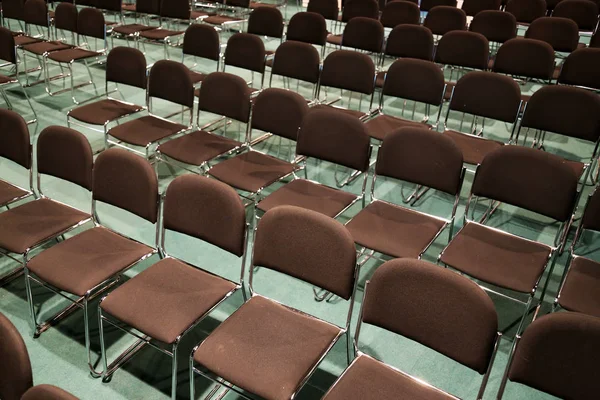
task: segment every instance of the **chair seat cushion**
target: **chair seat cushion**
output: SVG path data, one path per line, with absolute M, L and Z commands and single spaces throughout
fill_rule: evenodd
M 152 30 L 157 28 L 155 27 L 139 24 L 128 24 L 126 25 L 118 25 L 113 28 L 113 32 L 116 33 L 123 35 L 131 35 L 147 30 Z
M 292 205 L 319 212 L 333 218 L 356 200 L 357 196 L 350 193 L 306 180 L 302 179 L 296 179 L 278 189 L 258 203 L 258 208 L 265 212 L 275 207 L 282 205 Z
M 224 15 L 213 15 L 203 19 L 203 22 L 214 25 L 220 25 L 228 23 L 239 22 L 244 21 L 244 19 L 242 18 Z
M 531 292 L 543 271 L 551 251 L 550 247 L 537 242 L 531 241 L 501 232 L 476 223 L 468 222 L 456 235 L 442 254 L 441 261 L 446 264 L 477 279 L 508 289 L 524 293 Z
M 579 312 L 598 317 L 600 317 L 600 263 L 584 257 L 575 257 L 572 262 L 566 279 L 559 298 L 559 305 L 567 310 Z
M 346 226 L 357 243 L 365 247 L 396 258 L 404 257 L 417 258 L 426 248 L 445 225 L 445 221 L 415 211 L 407 208 L 400 207 L 381 201 L 374 201 L 358 213 Z
M 296 169 L 295 165 L 277 158 L 254 151 L 250 151 L 237 156 L 217 164 L 208 171 L 210 175 L 234 187 L 248 192 L 255 193 L 262 188 L 266 187 L 281 178 L 291 173 Z
M 433 387 L 424 384 L 399 371 L 393 369 L 385 364 L 366 355 L 359 355 L 323 398 L 323 400 L 345 400 L 350 399 L 373 400 L 394 400 L 401 399 L 424 400 L 447 400 L 456 398 Z
M 39 42 L 23 46 L 23 49 L 34 54 L 41 55 L 51 52 L 56 51 L 68 49 L 74 47 L 72 46 L 61 42 L 55 41 L 45 41 L 43 42 Z
M 366 122 L 365 126 L 370 137 L 379 140 L 383 140 L 390 133 L 402 127 L 421 127 L 425 129 L 431 129 L 430 125 L 420 122 L 412 121 L 383 114 L 380 114 Z
M 27 196 L 30 193 L 16 186 L 2 180 L 0 180 L 0 207 L 9 203 L 17 199 Z
M 101 303 L 102 310 L 130 326 L 164 343 L 172 343 L 196 321 L 235 289 L 237 285 L 233 283 L 172 258 L 165 258 L 137 275 L 109 294 Z
M 110 99 L 104 99 L 99 101 L 81 106 L 69 111 L 68 115 L 73 118 L 83 122 L 95 125 L 103 125 L 106 123 L 136 112 L 143 110 L 143 107 L 138 105 L 125 103 L 118 100 Z
M 42 198 L 35 201 L 29 202 L 1 213 L 0 214 L 0 247 L 9 251 L 20 254 L 48 239 L 55 237 L 71 227 L 90 218 L 89 214 L 46 198 Z
M 189 71 L 188 69 L 188 73 L 193 84 L 199 83 L 200 82 L 204 80 L 207 75 L 203 73 L 197 72 L 190 69 Z
M 168 37 L 180 35 L 185 33 L 185 31 L 178 30 L 158 29 L 153 29 L 151 30 L 147 30 L 141 31 L 139 36 L 147 39 L 156 40 L 163 40 Z
M 145 146 L 187 129 L 185 125 L 176 123 L 160 118 L 149 115 L 131 120 L 114 127 L 109 130 L 109 135 L 129 144 L 140 146 Z
M 62 63 L 67 63 L 78 60 L 100 56 L 101 53 L 93 51 L 83 49 L 79 48 L 71 48 L 68 49 L 52 52 L 48 55 L 48 58 L 54 61 Z
M 43 41 L 43 39 L 37 38 L 32 37 L 24 35 L 19 35 L 21 36 L 17 36 L 14 38 L 16 47 L 17 46 L 21 46 L 34 43 L 41 42 Z
M 11 77 L 3 75 L 0 74 L 0 85 L 10 83 L 15 83 L 19 80 L 14 77 Z
M 243 305 L 212 332 L 193 355 L 195 361 L 236 386 L 268 400 L 278 400 L 289 399 L 303 380 L 340 333 L 340 329 L 332 325 L 295 311 L 260 296 L 255 296 Z
M 191 19 L 195 20 L 197 19 L 216 15 L 216 14 L 212 12 L 202 11 L 192 10 L 191 13 Z
M 242 143 L 232 139 L 202 131 L 195 131 L 161 144 L 158 149 L 161 153 L 176 160 L 192 165 L 200 166 L 205 162 L 239 147 Z
M 277 8 L 281 5 L 277 4 L 267 3 L 251 1 L 249 5 L 250 10 L 251 9 L 255 9 L 260 7 L 264 7 Z
M 122 4 L 121 9 L 123 11 L 131 12 L 135 12 L 136 10 L 136 4 L 134 3 L 132 4 Z
M 62 389 L 52 385 L 43 384 L 32 387 L 23 394 L 21 400 L 78 400 L 78 398 L 65 391 Z
M 31 260 L 28 265 L 29 269 L 44 281 L 61 290 L 81 297 L 90 290 L 106 280 L 122 271 L 145 256 L 154 253 L 152 248 L 122 236 L 102 227 L 96 227 L 69 238 L 42 252 Z
M 321 109 L 334 110 L 359 118 L 363 117 L 367 114 L 361 111 L 343 108 L 325 104 L 319 104 L 314 106 L 313 105 L 312 109 Z
M 475 165 L 479 165 L 486 155 L 495 150 L 505 145 L 501 142 L 500 142 L 473 135 L 467 134 L 452 130 L 447 130 L 442 133 L 452 139 L 462 152 L 464 162 Z
M 332 34 L 329 34 L 326 39 L 327 43 L 333 44 L 339 46 L 343 45 L 342 44 L 342 35 L 340 34 L 336 35 Z

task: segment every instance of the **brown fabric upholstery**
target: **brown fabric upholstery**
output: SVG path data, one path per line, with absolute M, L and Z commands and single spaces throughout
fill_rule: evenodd
M 499 43 L 503 43 L 517 36 L 516 18 L 512 14 L 497 10 L 486 10 L 479 13 L 474 17 L 469 26 L 470 31 L 482 34 L 490 41 Z
M 284 25 L 282 13 L 277 8 L 269 7 L 258 7 L 249 15 L 248 22 L 247 32 L 251 34 L 276 38 L 281 38 L 283 35 L 283 31 Z
M 338 4 L 337 0 L 309 0 L 306 11 L 309 12 L 313 12 L 322 15 L 325 19 L 332 20 L 337 20 L 339 12 Z
M 14 253 L 21 254 L 40 243 L 61 233 L 67 229 L 89 218 L 88 214 L 45 198 L 26 203 L 1 213 L 0 218 L 0 247 Z
M 40 26 L 45 27 L 49 27 L 49 20 L 47 3 L 43 0 L 27 0 L 24 4 L 23 8 L 24 12 L 24 21 L 28 24 Z
M 33 385 L 33 380 L 30 360 L 26 346 L 18 330 L 4 314 L 0 313 L 0 357 L 2 361 L 0 364 L 0 395 L 3 400 L 19 400 L 24 393 Z
M 457 1 L 455 0 L 422 0 L 420 6 L 421 11 L 429 11 L 434 7 L 439 6 L 443 6 L 456 7 L 457 5 Z
M 582 0 L 565 0 L 559 2 L 554 9 L 552 15 L 554 17 L 568 18 L 573 21 L 578 25 L 578 29 L 584 31 L 593 31 L 595 28 L 598 20 L 597 17 L 599 13 L 598 4 L 592 1 Z
M 24 46 L 30 44 L 37 43 L 42 41 L 42 39 L 38 38 L 36 38 L 24 35 L 19 35 L 14 38 L 15 40 L 15 45 L 18 46 Z
M 133 35 L 139 32 L 141 32 L 145 30 L 150 30 L 155 29 L 155 27 L 143 25 L 141 24 L 127 24 L 125 25 L 118 25 L 113 28 L 113 32 L 118 33 L 124 35 Z
M 494 61 L 493 70 L 494 72 L 540 79 L 548 80 L 552 78 L 554 70 L 554 52 L 551 46 L 545 42 L 533 39 L 516 38 L 507 41 L 499 48 Z
M 263 74 L 265 69 L 265 49 L 263 41 L 257 36 L 247 33 L 236 33 L 229 38 L 224 56 L 224 61 L 226 65 L 246 69 Z
M 220 41 L 218 32 L 213 27 L 200 24 L 191 24 L 186 30 L 183 40 L 183 53 L 187 55 L 191 55 L 216 61 L 218 61 L 220 56 Z
M 394 28 L 399 25 L 406 24 L 419 25 L 420 19 L 420 11 L 417 4 L 406 1 L 393 1 L 387 3 L 384 8 L 380 20 L 384 27 L 390 28 Z
M 338 50 L 329 54 L 324 60 L 320 80 L 320 85 L 322 86 L 343 89 L 365 94 L 372 94 L 374 89 L 375 66 L 372 60 L 368 55 L 354 51 L 346 50 Z
M 136 10 L 138 13 L 145 14 L 158 15 L 160 8 L 160 0 L 136 0 Z
M 103 125 L 108 122 L 139 111 L 144 108 L 140 106 L 131 104 L 127 104 L 117 100 L 109 99 L 105 99 L 99 101 L 78 107 L 70 111 L 68 115 L 72 118 L 76 119 L 80 121 L 95 125 Z
M 519 112 L 521 101 L 520 87 L 512 78 L 502 75 L 489 72 L 475 71 L 467 74 L 460 78 L 454 88 L 453 96 L 450 105 L 449 109 L 470 114 L 498 120 L 510 123 L 514 123 Z
M 600 75 L 596 72 L 600 70 L 600 49 L 594 48 L 582 48 L 575 51 L 568 56 L 562 65 L 562 69 L 558 78 L 558 82 L 563 84 L 587 87 L 593 89 L 600 90 Z M 583 1 L 588 2 L 588 0 Z
M 62 389 L 52 385 L 45 384 L 41 384 L 31 388 L 24 394 L 21 400 L 78 400 L 78 398 L 65 391 Z
M 574 257 L 570 265 L 568 274 L 560 293 L 558 300 L 559 305 L 567 310 L 579 312 L 598 317 L 600 317 L 600 296 L 597 289 L 600 284 L 600 263 L 584 257 Z
M 492 301 L 486 293 L 473 282 L 453 272 L 424 261 L 409 259 L 396 259 L 385 263 L 376 270 L 367 287 L 363 313 L 363 321 L 386 329 L 416 341 L 449 357 L 481 374 L 485 373 L 491 360 L 498 327 L 496 310 Z
M 103 311 L 132 327 L 164 343 L 174 343 L 183 332 L 235 288 L 235 284 L 226 280 L 193 267 L 174 258 L 167 258 L 158 262 L 134 277 L 112 292 L 100 304 Z
M 100 54 L 96 52 L 78 48 L 72 48 L 68 49 L 57 51 L 48 54 L 48 59 L 61 63 L 69 63 L 74 61 L 89 58 L 96 57 Z
M 56 5 L 54 19 L 54 23 L 57 29 L 60 29 L 72 32 L 77 32 L 78 11 L 75 5 L 71 3 L 61 2 Z
M 553 85 L 541 88 L 532 95 L 528 102 L 522 121 L 522 127 L 526 127 L 548 131 L 581 139 L 592 142 L 596 142 L 600 136 L 600 98 L 593 92 L 583 89 L 566 86 Z
M 170 0 L 168 1 L 160 1 L 160 16 L 164 18 L 170 18 L 184 20 L 189 20 L 190 16 L 190 5 L 189 1 L 185 0 Z
M 28 264 L 28 268 L 44 281 L 61 290 L 78 296 L 82 296 L 95 287 L 123 270 L 146 255 L 152 253 L 152 248 L 119 235 L 101 227 L 97 227 L 83 232 L 57 244 L 36 256 Z
M 217 15 L 213 16 L 210 16 L 206 18 L 204 18 L 202 22 L 214 25 L 221 25 L 227 23 L 235 22 L 239 22 L 243 21 L 243 19 L 239 17 L 223 15 Z
M 454 6 L 437 6 L 430 9 L 424 21 L 423 25 L 431 30 L 434 35 L 443 35 L 448 32 L 455 30 L 466 30 L 466 15 L 464 11 Z
M 200 110 L 220 115 L 226 116 L 245 123 L 248 122 L 250 113 L 250 101 L 248 87 L 244 79 L 236 75 L 223 72 L 215 72 L 210 74 L 205 78 L 199 91 L 198 102 L 198 106 Z
M 318 52 L 312 44 L 293 41 L 289 40 L 281 44 L 277 49 L 271 65 L 272 69 L 271 74 L 288 77 L 299 80 L 316 84 L 320 75 L 320 57 Z
M 39 55 L 56 51 L 68 49 L 73 46 L 55 41 L 42 41 L 40 42 L 36 42 L 26 45 L 22 46 L 22 49 L 29 52 Z
M 31 148 L 29 131 L 26 123 L 21 115 L 12 110 L 0 109 L 0 156 L 9 159 L 27 169 L 31 169 Z
M 600 231 L 600 190 L 595 190 L 589 199 L 584 212 L 582 219 L 583 228 L 587 229 L 591 229 L 596 231 Z
M 600 384 L 595 366 L 600 355 L 600 347 L 597 340 L 600 334 L 600 319 L 594 317 L 576 313 L 554 313 L 544 316 L 533 322 L 525 331 L 516 349 L 508 377 L 511 381 L 518 382 L 561 398 L 574 399 L 591 399 L 595 397 L 600 389 Z
M 374 0 L 347 0 L 344 5 L 342 11 L 341 21 L 347 23 L 352 19 L 356 17 L 363 17 L 375 19 L 378 19 L 379 15 L 379 7 L 378 3 Z
M 349 47 L 370 52 L 377 53 L 382 51 L 384 39 L 384 28 L 380 21 L 371 18 L 361 17 L 355 17 L 346 24 L 342 37 L 341 45 L 345 47 Z
M 320 45 L 324 45 L 327 37 L 327 30 L 325 18 L 320 14 L 313 12 L 299 12 L 294 14 L 289 21 L 286 36 L 286 40 L 293 41 L 298 41 L 311 44 Z
M 24 20 L 24 0 L 4 0 L 3 5 L 3 16 L 6 18 L 15 19 L 20 21 Z
M 153 143 L 170 136 L 183 131 L 188 128 L 184 125 L 172 122 L 152 116 L 149 115 L 134 119 L 113 127 L 108 132 L 109 135 L 130 144 L 144 147 L 151 143 Z
M 500 9 L 501 4 L 501 0 L 465 0 L 461 7 L 464 12 L 469 16 L 475 16 L 479 13 L 483 11 L 490 10 L 494 10 L 496 11 Z
M 354 118 L 359 119 L 367 115 L 366 113 L 358 110 L 349 109 L 332 105 L 324 104 L 316 104 L 309 109 L 314 110 L 326 110 L 345 114 Z
M 577 24 L 573 21 L 567 18 L 559 18 L 554 16 L 552 17 L 541 17 L 532 22 L 525 34 L 524 37 L 544 41 L 551 45 L 555 51 L 564 52 L 572 52 L 577 48 L 579 39 L 579 32 Z
M 441 104 L 445 84 L 443 73 L 437 65 L 429 61 L 413 59 L 399 59 L 392 64 L 387 72 L 383 89 L 383 94 L 438 106 Z
M 479 165 L 487 155 L 500 147 L 504 145 L 504 143 L 497 141 L 486 139 L 481 137 L 452 130 L 447 130 L 442 133 L 449 137 L 461 151 L 463 155 L 464 162 L 473 165 Z
M 298 131 L 303 119 L 310 109 L 302 96 L 294 92 L 284 89 L 270 88 L 264 90 L 255 98 L 252 113 L 252 128 L 257 129 L 277 135 L 292 140 L 296 140 L 298 135 Z
M 157 222 L 158 200 L 158 184 L 156 175 L 150 163 L 139 156 L 122 149 L 112 148 L 103 152 L 97 157 L 94 169 L 93 199 L 104 202 L 128 211 L 141 217 L 152 223 Z
M 194 131 L 160 145 L 159 150 L 162 154 L 179 161 L 192 165 L 200 166 L 204 163 L 241 145 L 241 143 L 235 140 L 203 131 Z
M 185 33 L 185 31 L 179 30 L 172 30 L 161 28 L 146 30 L 142 30 L 138 35 L 146 39 L 160 41 L 164 40 L 169 37 L 180 35 Z
M 435 62 L 442 64 L 483 70 L 487 69 L 489 54 L 489 43 L 485 36 L 478 33 L 466 31 L 451 31 L 446 34 L 439 40 L 435 56 Z
M 518 23 L 524 23 L 528 24 L 532 22 L 536 19 L 545 15 L 546 11 L 546 2 L 543 0 L 509 0 L 506 5 L 505 10 L 507 12 L 514 15 Z
M 106 32 L 104 16 L 101 10 L 89 7 L 87 8 L 82 8 L 78 14 L 77 31 L 79 34 L 94 38 L 104 39 Z
M 340 330 L 334 326 L 297 312 L 262 297 L 257 296 L 252 298 L 216 328 L 200 346 L 193 356 L 194 360 L 236 386 L 269 400 L 288 400 L 299 387 L 303 379 L 318 361 L 338 334 Z
M 343 35 L 340 35 L 328 34 L 326 39 L 327 43 L 333 44 L 333 45 L 337 46 L 341 46 L 342 44 Z
M 114 47 L 109 53 L 107 57 L 106 74 L 106 80 L 113 82 L 120 83 L 145 89 L 147 82 L 146 61 L 143 53 L 138 49 L 126 47 Z
M 10 31 L 4 27 L 0 27 L 0 59 L 10 63 L 15 64 L 16 60 L 15 39 Z M 9 18 L 5 13 L 3 17 Z
M 414 58 L 431 61 L 433 60 L 433 36 L 431 32 L 428 28 L 418 25 L 403 25 L 405 24 L 394 27 L 388 36 L 385 48 L 385 54 L 395 57 L 399 57 Z
M 20 188 L 2 180 L 0 180 L 0 207 L 5 205 L 17 199 L 30 194 L 26 191 L 21 189 Z
M 192 108 L 194 100 L 194 88 L 188 73 L 188 68 L 181 63 L 169 60 L 158 60 L 152 67 L 149 74 L 148 93 L 149 97 L 155 97 Z
M 431 129 L 430 125 L 421 122 L 413 121 L 401 118 L 397 118 L 389 115 L 381 114 L 369 120 L 365 123 L 368 135 L 373 138 L 379 140 L 383 140 L 389 134 L 400 128 L 407 127 L 417 127 L 425 129 Z
M 163 212 L 164 218 L 164 225 L 166 229 L 173 230 L 201 239 L 240 257 L 244 252 L 245 222 L 245 210 L 240 198 L 232 188 L 220 182 L 194 175 L 184 175 L 175 179 L 167 188 Z M 203 207 L 198 207 L 199 203 Z
M 37 169 L 39 173 L 51 175 L 71 182 L 90 190 L 92 187 L 92 178 L 93 156 L 90 144 L 85 136 L 78 132 L 69 128 L 57 126 L 49 126 L 40 133 L 37 143 Z

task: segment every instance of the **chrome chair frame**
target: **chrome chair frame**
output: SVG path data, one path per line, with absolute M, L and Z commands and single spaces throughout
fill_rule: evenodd
M 344 108 L 340 107 L 336 107 L 332 105 L 343 99 L 343 91 L 346 90 L 350 93 L 349 96 L 349 105 L 352 100 L 352 95 L 353 91 L 341 88 L 340 91 L 340 97 L 330 101 L 327 101 L 327 89 L 330 88 L 321 84 L 322 71 L 323 67 L 323 63 L 321 63 L 321 69 L 318 83 L 316 89 L 315 104 L 322 104 L 332 106 L 339 109 L 344 110 Z M 373 79 L 373 90 L 370 97 L 369 107 L 369 111 L 359 118 L 364 122 L 377 112 L 379 108 L 373 109 L 373 104 L 375 93 L 375 85 L 377 72 L 376 70 Z M 359 112 L 362 106 L 362 101 L 363 95 L 361 92 L 359 95 L 359 103 L 358 110 Z M 325 95 L 324 99 L 320 99 L 322 87 L 325 87 Z
M 218 30 L 231 30 L 231 26 L 233 26 L 241 24 L 240 31 L 241 32 L 244 26 L 248 21 L 249 15 L 252 11 L 250 5 L 252 1 L 250 0 L 248 8 L 236 6 L 231 6 L 227 4 L 228 0 L 223 0 L 222 3 L 217 2 L 215 8 L 222 12 L 227 11 L 231 12 L 231 15 L 223 14 L 216 14 L 219 15 L 223 15 L 230 16 L 233 18 L 240 18 L 238 19 L 224 22 L 218 25 L 208 24 L 215 27 Z M 199 20 L 204 23 L 204 17 Z
M 180 47 L 180 41 L 185 33 L 185 29 L 180 33 L 176 34 L 172 36 L 168 36 L 163 39 L 154 40 L 141 37 L 139 32 L 134 37 L 134 39 L 137 43 L 137 47 L 138 49 L 141 42 L 143 47 L 145 43 L 163 44 L 164 58 L 168 60 L 170 59 L 168 48 L 171 47 Z M 159 26 L 152 30 L 168 29 L 169 26 L 173 26 L 177 22 L 185 23 L 189 26 L 194 22 L 191 18 L 191 9 L 190 11 L 190 17 L 188 20 L 184 20 L 168 18 L 163 17 L 159 15 Z M 170 39 L 177 36 L 178 40 L 175 42 Z
M 8 62 L 3 64 L 2 67 L 7 66 L 12 64 L 15 72 L 8 77 L 14 77 L 13 79 L 7 82 L 0 84 L 0 94 L 7 104 L 8 109 L 11 110 L 13 109 L 12 103 L 11 103 L 5 90 L 5 87 L 16 84 L 18 84 L 33 113 L 33 119 L 27 120 L 26 122 L 28 125 L 37 122 L 37 114 L 31 102 L 30 98 L 21 82 L 20 82 L 18 78 L 20 73 L 19 71 L 18 64 L 17 49 L 15 46 L 14 51 L 14 57 L 17 62 L 13 64 L 14 63 Z

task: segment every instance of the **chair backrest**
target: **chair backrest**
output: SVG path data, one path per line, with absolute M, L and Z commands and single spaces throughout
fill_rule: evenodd
M 553 11 L 552 16 L 566 18 L 573 20 L 578 26 L 579 30 L 586 31 L 592 31 L 597 27 L 599 10 L 598 4 L 593 1 L 587 0 L 563 0 L 557 4 Z
M 49 21 L 48 8 L 47 4 L 45 0 L 27 0 L 24 5 L 24 21 L 28 24 L 45 27 L 49 27 Z
M 439 41 L 436 50 L 435 61 L 442 64 L 484 70 L 488 68 L 489 52 L 489 43 L 485 36 L 478 33 L 466 31 L 452 31 L 445 34 Z
M 327 20 L 337 20 L 339 12 L 338 0 L 309 0 L 306 11 L 316 13 L 321 15 Z
M 122 5 L 122 1 L 116 0 L 96 0 L 94 5 L 93 6 L 102 10 L 120 13 Z
M 240 197 L 233 188 L 221 182 L 193 174 L 188 174 L 177 177 L 170 183 L 166 191 L 163 212 L 164 229 L 176 231 L 198 238 L 214 245 L 239 257 L 244 254 L 246 228 L 245 210 Z
M 33 379 L 30 361 L 26 346 L 18 330 L 4 314 L 0 313 L 0 358 L 2 361 L 0 364 L 0 397 L 4 400 L 20 400 L 22 396 L 27 390 L 33 386 Z
M 286 40 L 302 42 L 317 45 L 324 46 L 326 42 L 327 32 L 326 19 L 321 15 L 314 12 L 300 12 L 293 15 L 289 21 L 286 36 Z
M 302 96 L 289 90 L 274 88 L 269 88 L 262 91 L 256 98 L 253 104 L 251 125 L 253 129 L 258 129 L 282 137 L 293 140 L 297 140 L 299 128 L 305 116 L 309 110 L 308 104 Z
M 57 29 L 63 30 L 71 32 L 77 32 L 78 12 L 77 8 L 74 4 L 65 2 L 61 2 L 56 6 L 55 11 L 54 24 Z
M 0 109 L 0 156 L 9 159 L 27 169 L 30 169 L 32 165 L 32 155 L 29 132 L 27 124 L 21 115 L 12 110 Z
M 378 19 L 379 15 L 379 6 L 376 0 L 348 0 L 344 5 L 342 12 L 342 22 L 347 22 L 356 17 L 363 17 L 367 18 Z
M 429 10 L 424 22 L 423 25 L 431 30 L 434 35 L 443 35 L 449 31 L 458 30 L 466 30 L 466 15 L 464 11 L 458 8 L 451 6 L 437 6 Z
M 496 200 L 540 214 L 561 222 L 566 222 L 570 218 L 576 200 L 578 178 L 572 168 L 567 165 L 562 158 L 544 151 L 526 147 L 510 145 L 501 147 L 488 154 L 483 160 L 477 169 L 471 191 L 475 195 Z
M 597 90 L 600 90 L 600 49 L 596 48 L 583 48 L 575 51 L 566 58 L 562 66 L 561 72 L 558 79 L 558 83 L 570 85 L 580 86 Z
M 421 185 L 445 192 L 452 195 L 456 195 L 460 192 L 462 180 L 463 160 L 462 152 L 450 138 L 425 128 L 415 127 L 404 127 L 386 135 L 380 148 L 376 166 L 376 174 L 401 180 Z
M 112 82 L 119 83 L 146 89 L 147 83 L 147 73 L 145 55 L 139 50 L 134 48 L 119 46 L 112 49 L 107 56 L 106 67 L 106 80 Z
M 92 194 L 93 200 L 103 202 L 130 212 L 152 223 L 156 223 L 158 218 L 159 201 L 158 180 L 153 168 L 147 160 L 129 151 L 116 148 L 111 148 L 101 153 L 96 160 L 93 172 L 93 189 Z
M 106 29 L 104 15 L 99 9 L 89 7 L 81 9 L 78 14 L 77 29 L 78 34 L 94 38 L 105 40 L 106 34 Z
M 0 60 L 2 60 L 13 64 L 17 63 L 15 43 L 14 38 L 10 30 L 0 26 Z
M 499 10 L 501 5 L 501 0 L 464 0 L 461 7 L 464 12 L 469 16 L 474 16 L 483 11 L 490 10 Z
M 159 15 L 162 1 L 160 0 L 136 0 L 136 12 L 142 14 Z
M 531 23 L 536 19 L 545 15 L 546 11 L 546 4 L 545 0 L 509 0 L 506 5 L 505 11 L 514 15 L 518 23 Z
M 374 90 L 375 66 L 372 60 L 368 55 L 348 50 L 338 50 L 329 54 L 324 60 L 320 78 L 320 86 L 343 89 L 365 94 L 372 94 Z
M 224 0 L 226 6 L 232 7 L 245 8 L 249 8 L 250 6 L 250 0 Z
M 265 57 L 266 53 L 263 41 L 257 36 L 247 33 L 236 33 L 229 38 L 224 55 L 224 64 L 241 68 L 260 73 L 264 73 L 265 67 Z
M 219 61 L 220 57 L 220 41 L 218 31 L 211 26 L 200 24 L 191 24 L 186 30 L 183 41 L 183 54 L 209 59 L 215 61 Z
M 457 1 L 455 0 L 421 0 L 420 7 L 421 11 L 429 11 L 434 7 L 439 6 L 443 6 L 456 7 L 457 5 Z
M 594 34 L 590 40 L 589 47 L 594 48 L 600 48 L 600 30 L 597 30 Z
M 380 20 L 384 27 L 393 28 L 402 24 L 407 24 L 418 25 L 420 21 L 420 11 L 417 4 L 407 1 L 401 0 L 403 1 L 394 1 L 388 2 L 383 10 Z
M 160 3 L 160 10 L 159 15 L 163 18 L 167 18 L 181 20 L 189 20 L 191 11 L 190 2 L 187 0 L 161 0 Z
M 438 106 L 442 101 L 445 84 L 443 72 L 437 65 L 432 62 L 423 60 L 405 58 L 397 60 L 391 65 L 386 74 L 382 94 Z
M 493 67 L 494 72 L 518 76 L 548 80 L 552 78 L 555 66 L 554 61 L 554 52 L 552 48 L 548 43 L 536 39 L 516 38 L 503 43 L 498 50 Z
M 579 32 L 577 24 L 572 20 L 567 18 L 551 17 L 540 17 L 532 22 L 525 34 L 524 37 L 544 41 L 551 45 L 555 51 L 564 52 L 572 52 L 577 48 L 579 40 Z
M 596 231 L 600 233 L 600 190 L 595 189 L 589 198 L 585 208 L 581 223 L 583 229 L 587 229 Z
M 25 0 L 4 0 L 2 5 L 2 9 L 3 17 L 6 18 L 18 20 L 24 20 L 24 6 Z
M 531 96 L 523 115 L 520 127 L 543 130 L 596 143 L 600 137 L 600 98 L 597 94 L 584 89 L 560 85 L 543 86 Z
M 434 39 L 431 30 L 425 27 L 418 25 L 400 25 L 393 28 L 388 37 L 385 47 L 385 54 L 394 57 L 413 58 L 431 61 L 433 60 Z
M 151 68 L 148 79 L 148 96 L 159 98 L 178 104 L 192 108 L 194 100 L 194 88 L 187 67 L 181 63 L 169 60 L 159 60 Z
M 375 53 L 379 53 L 383 50 L 384 34 L 384 27 L 379 21 L 371 18 L 361 17 L 357 17 L 350 20 L 345 26 L 342 38 L 342 46 L 349 47 Z
M 308 43 L 298 42 L 289 40 L 283 43 L 276 50 L 271 71 L 271 75 L 279 75 L 315 84 L 318 82 L 320 74 L 320 58 L 319 53 L 315 47 Z
M 514 15 L 502 11 L 494 10 L 488 10 L 480 12 L 474 17 L 469 26 L 470 31 L 479 33 L 485 36 L 491 42 L 503 43 L 517 36 L 517 23 Z
M 356 260 L 356 253 L 353 239 L 347 229 L 337 221 L 317 212 L 292 206 L 280 206 L 266 212 L 258 224 L 254 246 L 253 265 L 265 267 L 283 273 L 327 290 L 346 300 L 351 299 L 353 290 Z
M 283 17 L 279 9 L 272 7 L 257 7 L 250 15 L 248 19 L 247 32 L 252 34 L 276 38 L 283 38 L 284 22 Z
M 473 115 L 489 118 L 509 123 L 515 123 L 521 106 L 521 94 L 519 85 L 511 78 L 507 76 L 490 72 L 478 71 L 473 71 L 461 77 L 455 85 L 449 107 L 450 110 L 467 113 Z
M 560 398 L 575 399 L 591 399 L 596 397 L 600 390 L 600 381 L 598 377 L 597 363 L 600 356 L 600 347 L 597 339 L 600 335 L 600 319 L 592 316 L 573 312 L 559 312 L 543 316 L 532 323 L 524 332 L 515 349 L 508 375 L 511 381 L 521 383 Z
M 362 322 L 377 326 L 411 339 L 428 347 L 482 374 L 486 372 L 493 355 L 495 342 L 498 334 L 497 314 L 492 300 L 476 283 L 451 271 L 420 260 L 404 258 L 391 260 L 379 266 L 367 284 L 362 315 Z
M 236 75 L 223 72 L 213 72 L 204 79 L 200 88 L 198 99 L 198 106 L 200 110 L 228 117 L 245 123 L 248 122 L 250 113 L 250 101 L 248 88 L 244 79 Z

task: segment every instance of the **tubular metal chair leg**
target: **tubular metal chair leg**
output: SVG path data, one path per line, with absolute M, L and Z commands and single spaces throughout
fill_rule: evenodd
M 34 306 L 32 293 L 31 288 L 31 284 L 29 276 L 29 272 L 26 266 L 26 261 L 24 257 L 23 264 L 23 268 L 25 276 L 25 282 L 27 299 L 29 308 L 30 316 L 29 323 L 30 321 L 30 327 L 32 332 L 32 336 L 35 338 L 39 336 L 37 333 L 37 325 Z
M 90 370 L 90 373 L 93 378 L 98 378 L 102 376 L 104 371 L 99 371 L 101 372 L 96 371 L 91 361 L 91 343 L 90 339 L 89 318 L 89 308 L 88 310 L 89 303 L 89 299 L 90 301 L 89 295 L 86 295 L 83 302 L 84 319 L 85 337 L 85 342 L 88 360 L 88 366 Z
M 19 85 L 32 111 L 34 118 L 31 120 L 27 121 L 27 124 L 29 124 L 37 122 L 37 114 L 31 102 L 30 98 L 27 93 L 25 89 L 22 85 Z
M 530 295 L 526 305 L 525 310 L 522 316 L 518 327 L 516 332 L 515 337 L 521 334 L 522 330 L 524 326 L 526 317 L 529 313 L 534 297 L 534 295 Z
M 177 389 L 177 373 L 178 369 L 177 356 L 177 352 L 178 342 L 175 342 L 172 346 L 172 378 L 171 399 L 174 400 L 176 399 Z

